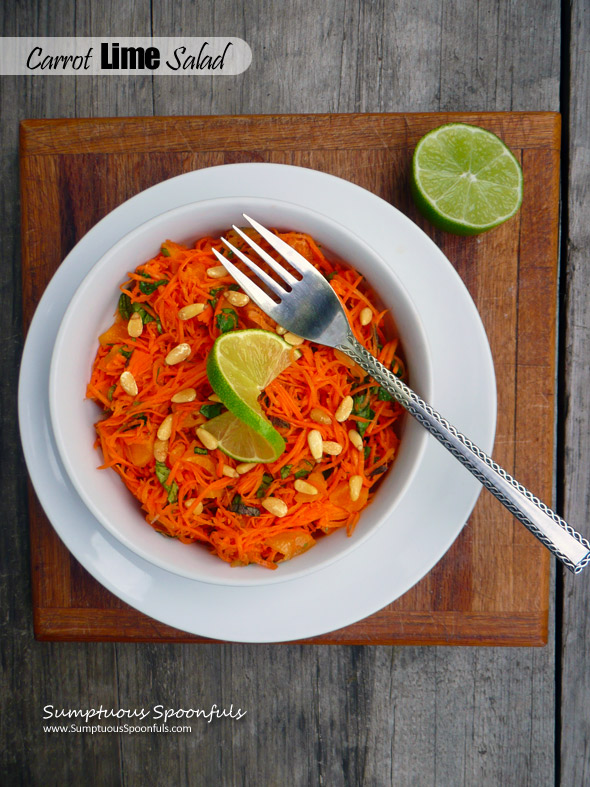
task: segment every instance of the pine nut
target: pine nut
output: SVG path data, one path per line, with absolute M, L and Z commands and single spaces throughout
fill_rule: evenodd
M 350 429 L 348 434 L 350 441 L 355 448 L 359 451 L 363 451 L 363 440 L 359 432 L 354 429 Z
M 372 310 L 368 307 L 364 307 L 360 313 L 360 322 L 362 326 L 365 326 L 372 322 L 373 316 Z
M 222 401 L 221 400 L 217 394 L 214 393 L 208 396 L 208 400 L 214 402 L 219 403 Z
M 222 473 L 223 475 L 231 478 L 235 478 L 239 477 L 239 475 L 237 471 L 232 467 L 227 465 L 224 465 L 222 469 Z
M 283 336 L 285 341 L 293 346 L 298 346 L 305 342 L 303 338 L 291 332 L 287 331 Z
M 294 482 L 294 488 L 299 492 L 305 494 L 312 495 L 316 495 L 318 492 L 317 488 L 311 484 L 301 479 L 296 479 Z
M 206 307 L 204 303 L 193 303 L 185 306 L 181 308 L 178 312 L 178 318 L 181 320 L 188 320 L 202 313 Z
M 362 477 L 358 475 L 353 475 L 349 480 L 349 492 L 351 501 L 355 502 L 359 499 L 362 486 Z
M 307 440 L 310 451 L 313 457 L 316 461 L 320 461 L 322 457 L 323 449 L 323 440 L 321 434 L 318 430 L 311 430 L 308 434 Z
M 227 275 L 227 269 L 222 265 L 214 266 L 207 269 L 207 275 L 212 278 L 221 278 Z
M 141 316 L 138 312 L 134 312 L 131 316 L 128 322 L 127 329 L 129 336 L 133 338 L 137 338 L 142 335 L 143 329 L 143 322 Z
M 283 327 L 279 325 L 277 325 L 276 329 L 276 333 L 279 335 L 283 335 L 287 333 L 287 330 Z
M 331 425 L 332 421 L 331 417 L 324 411 L 318 408 L 312 408 L 309 415 L 312 420 L 318 423 L 326 425 Z
M 128 371 L 124 371 L 120 377 L 120 382 L 121 386 L 125 392 L 131 396 L 136 396 L 138 393 L 138 387 L 134 377 L 132 373 Z
M 270 513 L 278 517 L 284 517 L 288 512 L 288 508 L 284 501 L 277 498 L 272 497 L 268 497 L 263 499 L 261 505 Z
M 348 419 L 352 411 L 353 405 L 353 398 L 349 395 L 344 397 L 340 404 L 335 413 L 335 419 L 339 422 L 343 422 Z
M 338 456 L 343 450 L 343 446 L 339 443 L 335 441 L 323 441 L 323 452 L 328 455 L 334 456 Z
M 182 403 L 191 402 L 196 399 L 196 390 L 193 388 L 187 388 L 180 391 L 173 396 L 172 395 L 171 401 L 174 403 Z
M 207 432 L 204 428 L 200 427 L 196 429 L 196 435 L 205 447 L 209 450 L 215 450 L 218 445 L 218 441 L 212 434 Z
M 235 291 L 228 291 L 225 295 L 226 300 L 232 305 L 238 307 L 242 307 L 246 305 L 251 301 L 248 295 L 244 293 Z
M 168 440 L 161 440 L 157 439 L 154 443 L 153 452 L 154 458 L 159 462 L 165 462 L 168 452 L 168 447 L 169 445 Z
M 200 515 L 203 511 L 203 503 L 199 502 L 191 513 L 195 515 Z M 196 498 L 189 498 L 184 501 L 184 505 L 186 508 L 190 508 Z
M 181 343 L 172 349 L 167 355 L 164 362 L 168 365 L 174 365 L 188 358 L 191 353 L 191 348 L 189 344 L 185 343 Z
M 236 466 L 236 470 L 238 474 L 242 475 L 248 472 L 255 467 L 256 467 L 257 463 L 253 462 L 247 463 L 241 463 Z
M 172 430 L 172 423 L 173 417 L 170 413 L 162 422 L 159 427 L 157 433 L 157 438 L 161 441 L 166 441 L 170 438 Z

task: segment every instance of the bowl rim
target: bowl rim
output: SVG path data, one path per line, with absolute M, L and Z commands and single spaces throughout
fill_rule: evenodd
M 346 556 L 380 529 L 392 515 L 413 480 L 423 458 L 428 437 L 425 429 L 417 432 L 413 460 L 405 479 L 392 500 L 371 527 L 346 540 L 344 547 L 318 564 L 293 569 L 291 560 L 282 565 L 290 568 L 289 575 L 281 574 L 281 566 L 273 572 L 254 565 L 247 568 L 257 570 L 256 575 L 245 577 L 234 576 L 234 571 L 227 577 L 203 576 L 200 570 L 185 570 L 171 564 L 170 560 L 162 558 L 151 549 L 139 544 L 104 515 L 82 483 L 72 462 L 61 432 L 58 398 L 60 383 L 58 379 L 60 355 L 64 339 L 71 327 L 81 295 L 89 289 L 102 269 L 125 248 L 140 238 L 150 229 L 195 211 L 233 206 L 243 202 L 252 213 L 252 206 L 273 207 L 294 211 L 303 217 L 308 217 L 326 224 L 365 249 L 374 262 L 394 283 L 412 316 L 413 329 L 418 335 L 423 357 L 423 396 L 428 402 L 433 400 L 434 384 L 430 351 L 422 319 L 407 289 L 395 271 L 366 240 L 333 218 L 299 203 L 278 199 L 254 196 L 225 196 L 211 199 L 197 200 L 160 213 L 139 224 L 124 235 L 97 259 L 80 283 L 70 301 L 59 326 L 50 360 L 49 381 L 49 410 L 56 445 L 68 477 L 82 501 L 103 527 L 124 546 L 150 563 L 178 576 L 209 584 L 227 586 L 257 586 L 290 581 L 321 570 Z M 226 222 L 219 222 L 220 226 L 226 226 Z M 198 237 L 198 232 L 189 235 Z M 138 514 L 143 513 L 138 505 Z M 116 479 L 123 486 L 123 481 Z

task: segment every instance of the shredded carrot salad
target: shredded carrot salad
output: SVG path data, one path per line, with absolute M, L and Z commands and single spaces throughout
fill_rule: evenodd
M 401 407 L 353 362 L 337 350 L 306 342 L 293 350 L 294 362 L 264 390 L 260 405 L 286 442 L 286 451 L 274 462 L 245 469 L 218 449 L 208 451 L 196 436 L 196 429 L 223 411 L 223 405 L 211 399 L 213 392 L 206 373 L 206 359 L 217 336 L 228 330 L 252 328 L 276 330 L 278 325 L 251 302 L 238 306 L 240 289 L 222 269 L 210 249 L 227 250 L 219 239 L 205 236 L 191 249 L 166 240 L 157 256 L 136 269 L 122 286 L 117 316 L 113 325 L 101 336 L 86 394 L 104 409 L 103 418 L 96 423 L 97 445 L 102 451 L 105 468 L 113 468 L 144 509 L 147 522 L 158 531 L 186 543 L 201 542 L 223 560 L 237 567 L 253 563 L 272 568 L 313 546 L 318 537 L 344 527 L 349 536 L 398 450 Z M 385 312 L 376 308 L 362 276 L 343 264 L 327 259 L 312 238 L 298 232 L 277 233 L 324 273 L 343 304 L 356 337 L 396 375 L 405 375 L 397 339 L 388 338 Z M 319 430 L 323 439 L 343 447 L 338 455 L 324 453 L 319 462 L 313 459 L 307 440 L 310 430 Z M 269 497 L 281 499 L 288 509 L 284 516 L 273 515 L 261 505 Z M 341 423 L 333 417 L 346 396 L 353 397 L 352 413 Z M 170 351 L 180 345 L 190 346 L 189 356 L 173 364 L 165 362 Z M 314 495 L 295 490 L 294 482 L 301 478 L 317 490 Z M 226 236 L 238 247 L 244 243 L 232 230 Z M 255 233 L 249 232 L 270 254 L 275 252 Z

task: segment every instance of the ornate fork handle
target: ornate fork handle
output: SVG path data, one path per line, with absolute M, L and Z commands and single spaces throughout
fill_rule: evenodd
M 580 573 L 590 561 L 590 543 L 566 522 L 518 482 L 470 440 L 462 434 L 365 349 L 350 333 L 346 342 L 338 347 L 367 372 L 383 387 L 446 448 L 524 525 L 573 573 Z

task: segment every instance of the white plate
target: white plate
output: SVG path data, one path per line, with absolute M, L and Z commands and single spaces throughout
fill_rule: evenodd
M 26 463 L 40 502 L 61 539 L 82 565 L 106 588 L 143 613 L 186 632 L 232 641 L 257 642 L 285 641 L 316 636 L 358 621 L 398 598 L 427 573 L 453 543 L 472 509 L 482 487 L 433 439 L 429 440 L 423 462 L 393 520 L 384 525 L 374 536 L 344 558 L 314 574 L 266 588 L 213 586 L 170 574 L 137 557 L 104 530 L 78 497 L 61 465 L 51 431 L 48 396 L 49 360 L 59 325 L 71 296 L 96 260 L 128 231 L 161 212 L 203 198 L 234 196 L 259 196 L 298 202 L 332 217 L 369 241 L 385 260 L 395 258 L 395 271 L 409 291 L 421 315 L 433 352 L 434 407 L 485 450 L 491 451 L 495 429 L 496 391 L 491 355 L 481 320 L 465 287 L 447 259 L 417 226 L 377 196 L 344 180 L 312 170 L 279 164 L 232 164 L 187 173 L 152 187 L 120 206 L 94 227 L 78 244 L 56 272 L 37 309 L 25 343 L 19 386 L 19 418 Z

